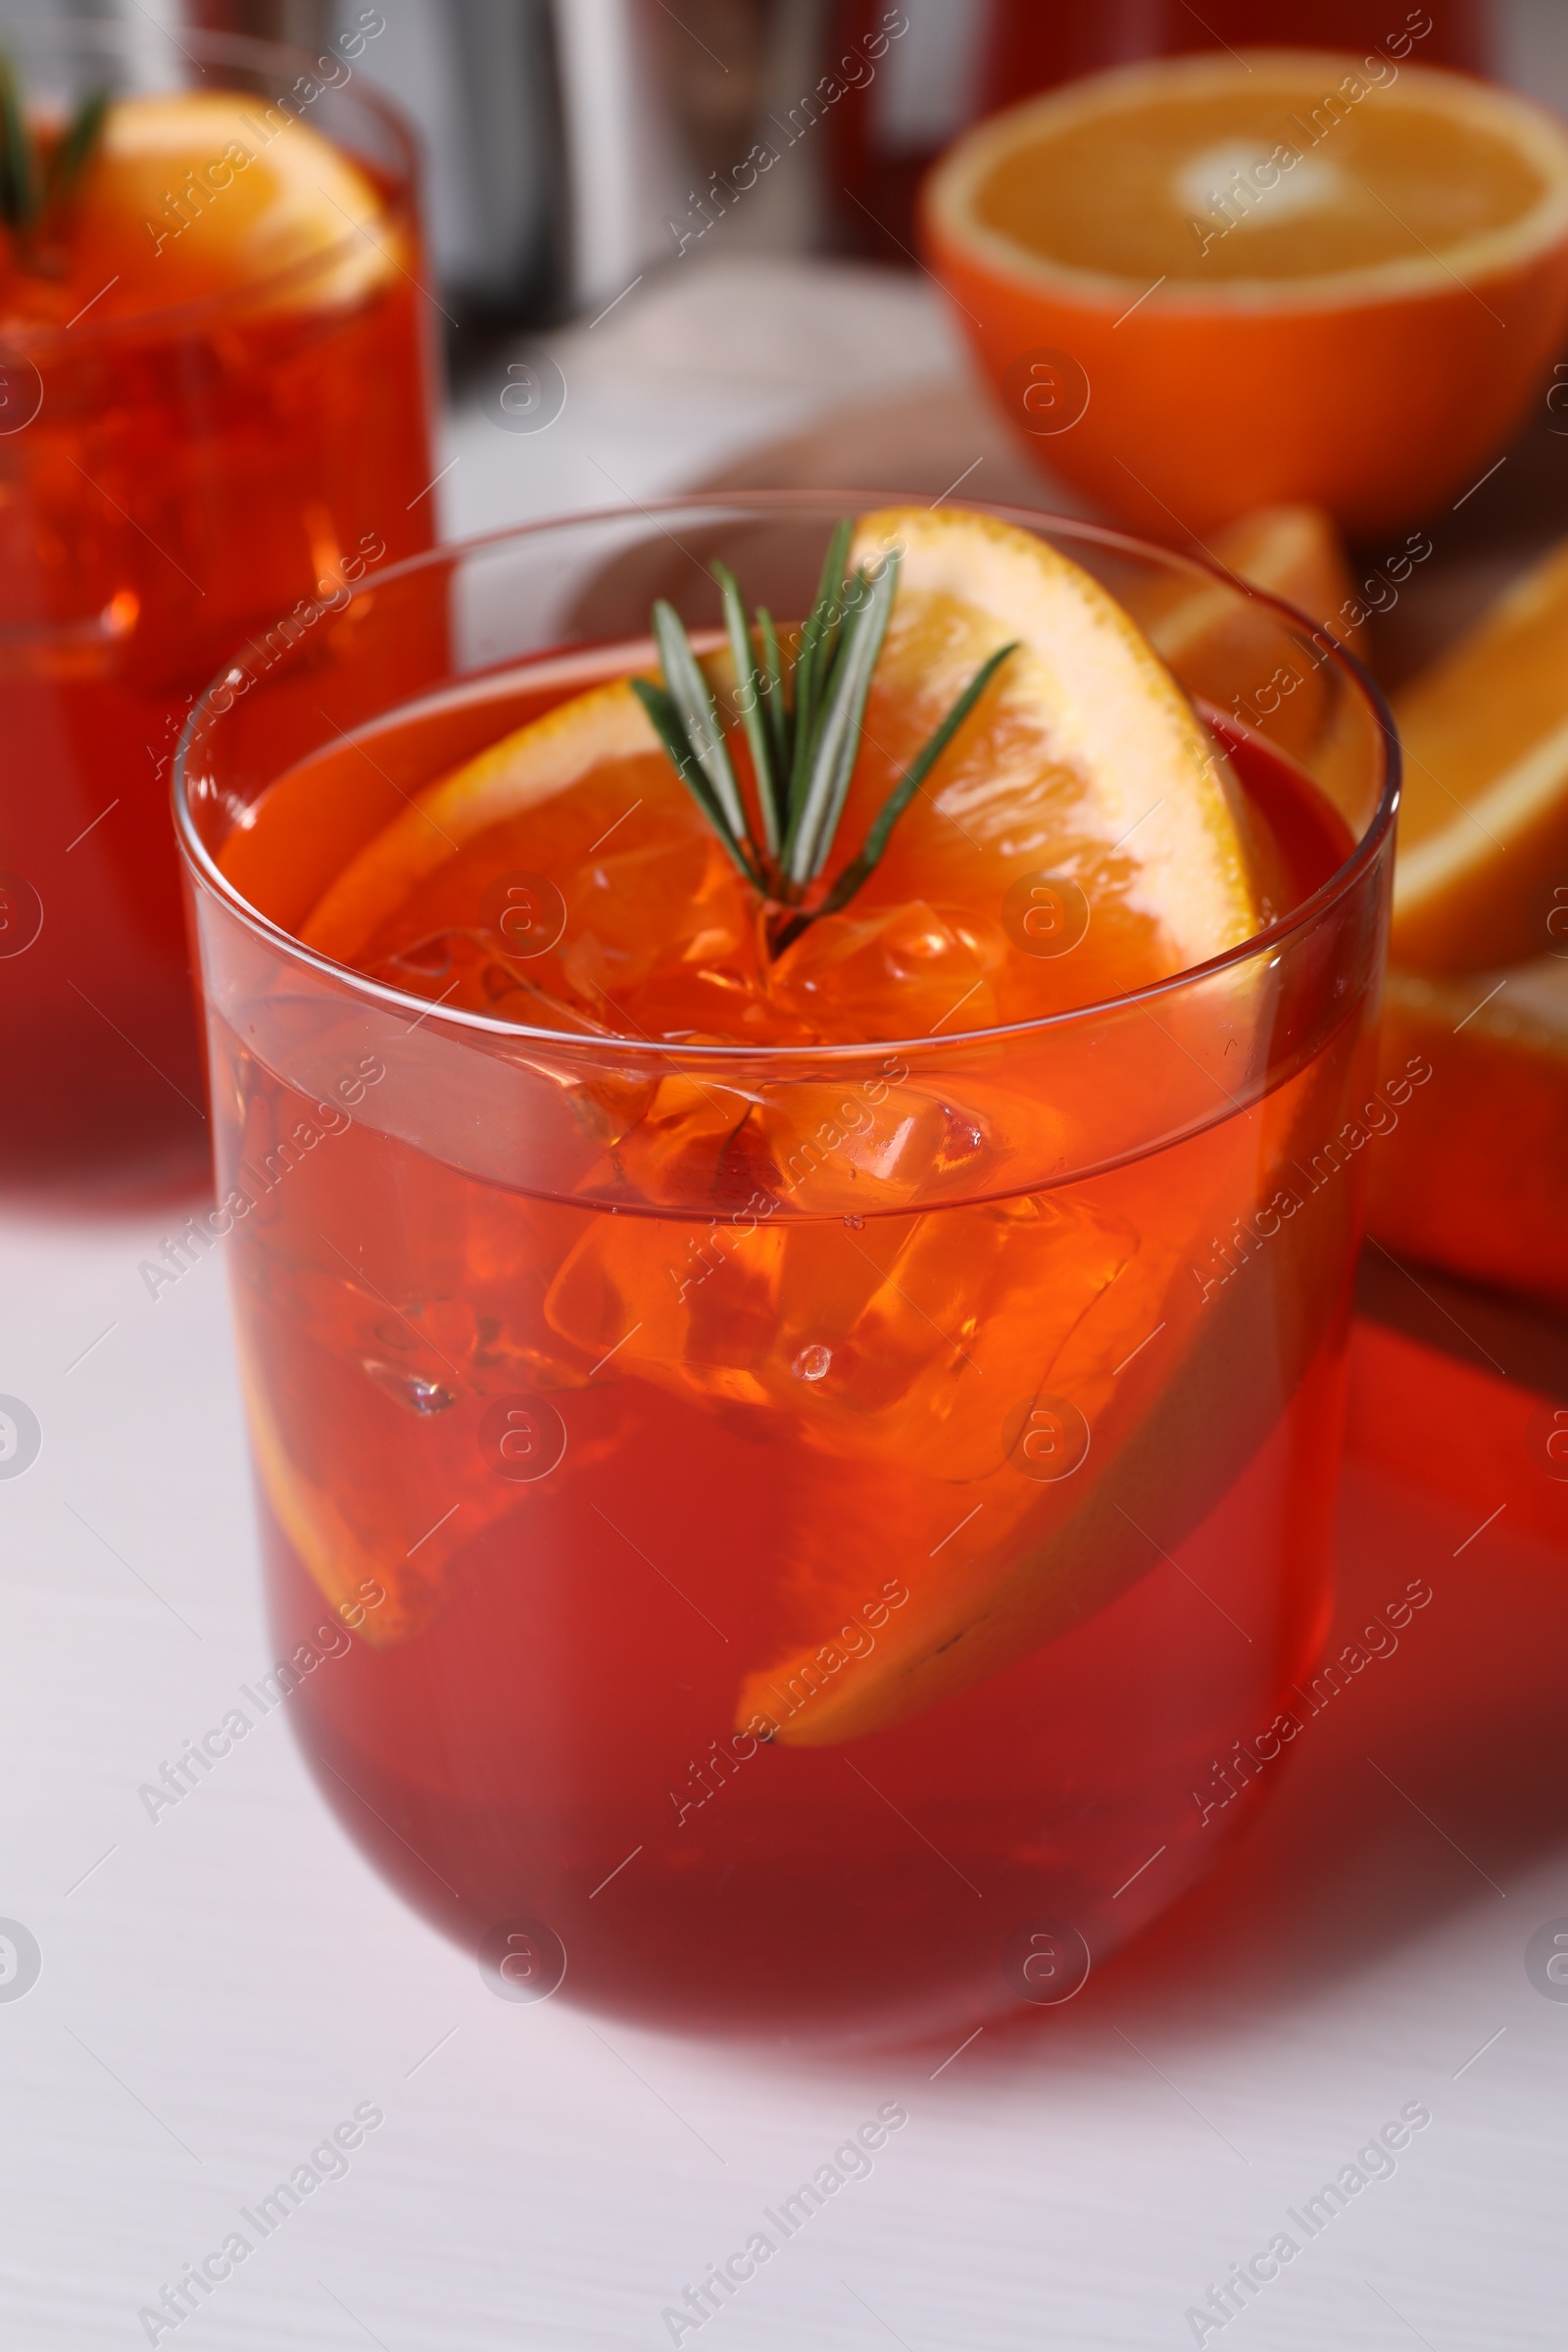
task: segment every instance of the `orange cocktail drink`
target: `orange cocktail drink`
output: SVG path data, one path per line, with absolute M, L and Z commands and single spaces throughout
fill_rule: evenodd
M 1382 948 L 1393 778 L 1374 701 L 1332 641 L 1182 560 L 1037 517 L 884 509 L 829 552 L 833 502 L 777 496 L 579 519 L 438 554 L 383 575 L 265 677 L 234 665 L 192 721 L 178 792 L 208 1000 L 220 1205 L 182 1247 L 228 1259 L 279 1652 L 320 1785 L 382 1868 L 518 1999 L 554 1991 L 653 2020 L 826 2031 L 923 2026 L 1071 1995 L 1094 1964 L 1209 1865 L 1289 1735 L 1280 1720 L 1324 1633 L 1359 1156 L 1331 1146 L 1353 1116 Z
M 427 317 L 413 202 L 413 152 L 399 120 L 369 94 L 357 62 L 381 20 L 369 9 L 318 59 L 245 40 L 78 25 L 34 28 L 22 42 L 10 91 L 27 135 L 0 222 L 0 1080 L 7 1105 L 0 1184 L 31 1190 L 190 1181 L 207 1153 L 198 1043 L 167 792 L 179 731 L 206 680 L 236 646 L 281 650 L 342 605 L 356 579 L 430 543 Z

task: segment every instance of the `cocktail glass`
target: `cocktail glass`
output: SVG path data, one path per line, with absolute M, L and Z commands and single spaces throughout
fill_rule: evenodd
M 23 27 L 7 38 L 39 112 L 63 112 L 86 91 L 236 90 L 246 92 L 253 153 L 306 125 L 350 156 L 381 199 L 374 219 L 293 270 L 201 301 L 115 316 L 112 284 L 68 321 L 26 322 L 5 307 L 18 273 L 0 283 L 0 1087 L 5 1102 L 0 1186 L 93 1195 L 190 1182 L 208 1157 L 197 1021 L 166 796 L 179 730 L 214 668 L 238 646 L 276 647 L 313 632 L 355 578 L 431 544 L 429 299 L 421 290 L 412 137 L 356 65 L 369 34 L 346 32 L 320 58 L 246 39 L 158 28 L 61 23 Z M 220 156 L 202 190 L 175 185 L 148 239 L 201 234 L 235 175 Z M 385 254 L 364 268 L 368 239 Z
M 1211 1866 L 1305 1724 L 1299 1692 L 1327 1629 L 1349 1288 L 1358 1235 L 1365 1049 L 1383 950 L 1396 761 L 1377 693 L 1327 636 L 1200 565 L 1105 531 L 1013 514 L 1138 611 L 1215 727 L 1298 884 L 1292 906 L 1258 939 L 1155 988 L 1009 1029 L 963 1033 L 961 1019 L 891 1045 L 760 1049 L 547 1033 L 403 993 L 330 962 L 290 936 L 348 858 L 427 782 L 584 685 L 650 663 L 648 599 L 666 593 L 698 637 L 719 624 L 715 558 L 781 614 L 805 609 L 841 497 L 701 497 L 482 539 L 383 571 L 264 675 L 235 664 L 193 714 L 175 787 L 207 1004 L 220 1207 L 172 1249 L 227 1258 L 257 1472 L 281 1691 L 330 1804 L 412 1903 L 475 1954 L 498 1995 L 565 1998 L 679 2028 L 834 2034 L 918 2031 L 1072 1996 L 1093 1967 Z M 493 922 L 514 965 L 582 915 L 547 872 L 498 875 Z M 1068 953 L 1093 909 L 1033 872 L 1008 882 L 1019 954 Z

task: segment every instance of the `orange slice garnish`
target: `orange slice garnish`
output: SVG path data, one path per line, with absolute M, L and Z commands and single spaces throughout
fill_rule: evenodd
M 259 95 L 214 90 L 128 96 L 114 103 L 76 204 L 70 249 L 73 281 L 105 292 L 93 318 L 162 310 L 280 277 L 285 280 L 261 305 L 278 311 L 347 306 L 379 289 L 408 259 L 383 220 L 383 200 L 368 176 L 309 122 Z
M 895 831 L 882 863 L 844 919 L 862 922 L 871 910 L 920 903 L 1004 924 L 1007 890 L 1039 868 L 1079 889 L 1092 916 L 1082 944 L 1062 958 L 1012 958 L 991 990 L 995 1010 L 967 1008 L 958 1028 L 1115 996 L 1198 963 L 1245 940 L 1258 925 L 1251 876 L 1220 763 L 1192 708 L 1126 611 L 1082 568 L 1033 534 L 977 513 L 887 508 L 860 519 L 853 560 L 871 563 L 895 543 L 904 550 L 899 597 L 873 687 L 862 754 L 839 839 L 857 844 L 904 766 L 983 661 L 1007 641 L 1019 643 L 975 714 Z M 830 920 L 804 935 L 799 954 L 821 956 L 832 932 Z

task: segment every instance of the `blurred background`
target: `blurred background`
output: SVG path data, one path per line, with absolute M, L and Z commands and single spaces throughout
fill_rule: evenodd
M 1568 9 L 1561 0 L 1438 0 L 1412 13 L 1397 0 L 1206 0 L 1201 14 L 1181 0 L 59 0 L 25 12 L 244 30 L 319 49 L 356 26 L 368 33 L 359 69 L 384 85 L 418 122 L 426 148 L 428 223 L 447 307 L 466 334 L 453 354 L 460 374 L 481 331 L 561 323 L 616 296 L 635 275 L 702 257 L 820 254 L 855 257 L 893 271 L 913 271 L 911 197 L 924 167 L 968 122 L 1079 74 L 1140 58 L 1260 42 L 1349 48 L 1383 39 L 1408 18 L 1430 17 L 1420 57 L 1492 74 L 1551 103 L 1568 104 Z M 761 140 L 780 158 L 745 187 L 747 159 Z M 869 54 L 884 24 L 901 27 L 873 61 Z M 843 95 L 820 103 L 824 75 Z
M 1568 110 L 1568 6 L 1557 0 L 56 0 L 53 13 L 253 32 L 318 50 L 351 41 L 357 71 L 388 90 L 417 123 L 425 155 L 425 212 L 438 291 L 429 321 L 443 344 L 450 397 L 435 507 L 447 537 L 701 483 L 821 480 L 942 490 L 956 443 L 975 457 L 974 495 L 1072 508 L 1079 503 L 1021 460 L 980 394 L 943 300 L 914 251 L 913 193 L 928 163 L 967 124 L 1000 107 L 1092 70 L 1140 58 L 1262 41 L 1357 47 L 1420 22 L 1420 58 L 1486 73 Z

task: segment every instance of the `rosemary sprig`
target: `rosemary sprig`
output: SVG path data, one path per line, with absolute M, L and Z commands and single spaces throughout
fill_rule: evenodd
M 755 825 L 732 761 L 722 719 L 681 619 L 665 600 L 655 604 L 651 624 L 662 670 L 662 685 L 639 678 L 631 682 L 672 763 L 741 872 L 767 902 L 769 946 L 779 954 L 813 921 L 848 905 L 880 861 L 895 825 L 1017 641 L 1000 648 L 978 670 L 894 786 L 858 852 L 814 906 L 806 903 L 832 853 L 859 751 L 869 691 L 898 591 L 902 550 L 845 575 L 853 525 L 847 518 L 834 530 L 816 599 L 800 631 L 788 672 L 775 621 L 763 607 L 749 625 L 739 584 L 727 567 L 714 565 L 736 682 L 734 702 L 754 779 Z
M 38 238 L 57 219 L 76 189 L 99 142 L 111 100 L 107 88 L 93 89 L 80 100 L 62 133 L 47 152 L 29 123 L 21 76 L 11 60 L 0 52 L 0 220 L 12 233 L 19 261 L 35 270 L 46 267 Z

